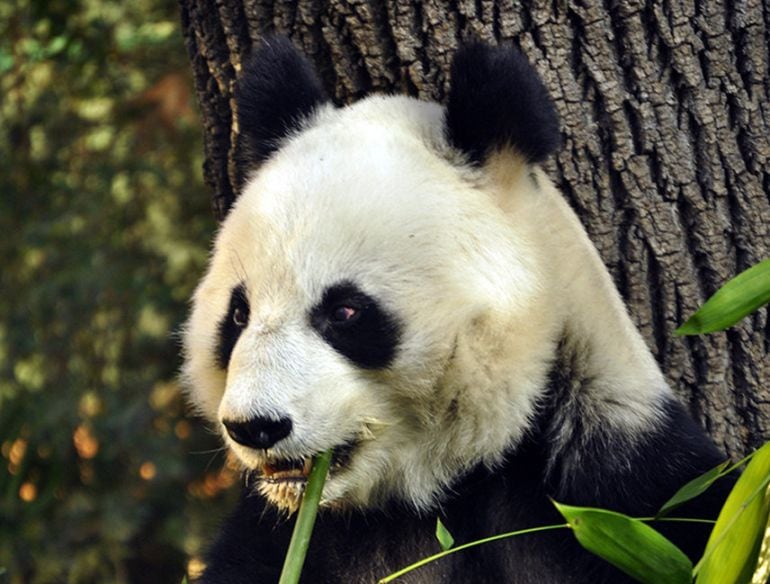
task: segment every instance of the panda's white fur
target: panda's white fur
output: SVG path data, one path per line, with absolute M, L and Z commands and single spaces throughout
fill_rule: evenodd
M 618 425 L 627 430 L 655 423 L 657 397 L 669 392 L 659 370 L 629 318 L 606 271 L 578 221 L 545 174 L 511 151 L 498 153 L 483 172 L 457 165 L 443 135 L 443 110 L 439 105 L 402 97 L 373 96 L 344 109 L 323 108 L 255 174 L 220 229 L 208 273 L 196 292 L 186 338 L 188 360 L 185 370 L 193 400 L 209 419 L 289 416 L 294 422 L 293 434 L 276 445 L 271 455 L 287 458 L 305 457 L 356 438 L 364 439 L 347 470 L 331 477 L 324 492 L 324 501 L 367 507 L 394 495 L 424 509 L 436 501 L 453 479 L 480 461 L 492 466 L 521 439 L 536 408 L 563 331 L 586 345 L 592 360 L 580 365 L 591 380 L 584 397 L 594 402 L 592 423 Z M 399 316 L 405 331 L 394 363 L 383 372 L 361 371 L 326 344 L 310 326 L 307 315 L 326 287 L 342 279 L 355 281 Z M 230 289 L 245 282 L 253 317 L 235 347 L 227 372 L 219 371 L 213 359 L 218 321 L 226 312 Z M 247 468 L 258 468 L 265 454 L 237 444 L 224 433 L 225 439 Z M 459 414 L 446 421 L 451 406 Z
M 245 469 L 258 476 L 265 465 L 281 460 L 306 459 L 324 450 L 355 443 L 350 459 L 333 469 L 324 488 L 322 504 L 331 514 L 390 508 L 394 502 L 412 510 L 417 521 L 453 498 L 458 480 L 479 468 L 503 469 L 525 440 L 545 440 L 541 495 L 573 496 L 591 468 L 607 467 L 607 477 L 595 476 L 598 503 L 617 500 L 639 488 L 639 503 L 647 497 L 643 486 L 631 485 L 638 465 L 648 465 L 679 431 L 670 405 L 675 400 L 645 343 L 633 325 L 607 271 L 579 221 L 545 173 L 514 143 L 495 144 L 480 161 L 458 148 L 445 127 L 453 114 L 442 106 L 397 96 L 371 96 L 343 109 L 317 103 L 291 131 L 272 142 L 262 164 L 245 179 L 243 190 L 219 231 L 207 273 L 194 294 L 192 313 L 184 333 L 185 375 L 191 401 L 218 429 Z M 330 286 L 351 281 L 397 319 L 400 333 L 393 358 L 383 367 L 360 367 L 334 348 L 312 326 L 310 314 Z M 222 420 L 249 420 L 255 417 L 292 420 L 291 432 L 266 450 L 242 445 L 229 437 Z M 231 293 L 239 285 L 244 287 L 251 315 L 224 367 L 216 361 L 221 322 L 227 316 Z M 709 464 L 715 456 L 707 439 L 688 427 L 680 431 L 692 439 L 701 462 L 688 466 L 673 453 L 660 489 Z M 275 507 L 296 510 L 302 483 L 257 481 L 255 486 Z M 244 528 L 230 528 L 217 554 L 238 557 L 245 554 L 243 577 L 263 568 L 264 555 L 241 550 Z M 552 373 L 569 360 L 569 380 L 555 405 Z M 505 479 L 505 492 L 517 497 L 515 479 Z M 330 582 L 338 566 L 315 580 Z M 619 475 L 627 484 L 601 485 Z M 531 520 L 547 516 L 545 511 L 531 511 Z M 335 526 L 327 528 L 334 537 L 344 537 Z

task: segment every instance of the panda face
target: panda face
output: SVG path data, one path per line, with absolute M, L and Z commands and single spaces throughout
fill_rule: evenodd
M 539 284 L 536 254 L 526 230 L 517 230 L 489 195 L 480 190 L 477 173 L 452 161 L 444 142 L 441 106 L 398 97 L 371 97 L 343 110 L 322 109 L 302 132 L 292 138 L 252 176 L 218 234 L 208 272 L 195 293 L 192 314 L 185 331 L 185 376 L 192 401 L 217 427 L 243 466 L 260 476 L 259 490 L 279 507 L 296 509 L 311 456 L 332 447 L 335 453 L 323 501 L 338 506 L 373 506 L 395 497 L 425 508 L 439 496 L 443 488 L 472 464 L 495 461 L 521 435 L 534 408 L 536 387 L 546 372 L 542 352 L 550 333 L 537 318 L 546 299 Z M 510 330 L 517 329 L 522 339 L 518 354 L 500 350 L 517 346 Z

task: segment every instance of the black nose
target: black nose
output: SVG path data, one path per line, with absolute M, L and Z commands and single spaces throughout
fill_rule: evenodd
M 293 425 L 289 418 L 282 418 L 278 421 L 264 417 L 256 417 L 246 421 L 234 421 L 226 420 L 222 421 L 230 437 L 239 444 L 258 449 L 266 449 L 271 447 L 276 443 L 290 434 Z

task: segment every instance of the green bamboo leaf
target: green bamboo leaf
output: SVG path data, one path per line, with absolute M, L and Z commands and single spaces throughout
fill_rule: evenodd
M 554 502 L 558 510 L 567 520 L 580 544 L 588 550 L 601 557 L 638 581 L 648 584 L 689 584 L 691 579 L 692 564 L 685 554 L 677 547 L 654 529 L 638 520 L 619 513 L 600 509 L 568 506 Z
M 662 506 L 655 518 L 660 518 L 681 504 L 699 495 L 706 490 L 717 480 L 731 473 L 751 460 L 758 451 L 753 451 L 745 457 L 732 465 L 728 466 L 729 461 L 726 461 L 686 484 L 670 499 Z
M 442 551 L 446 551 L 452 548 L 454 544 L 454 539 L 450 532 L 444 525 L 439 518 L 437 518 L 436 531 L 436 537 L 439 542 Z
M 770 302 L 770 258 L 746 270 L 725 284 L 694 314 L 681 326 L 677 329 L 676 334 L 681 335 L 691 335 L 721 331 L 733 325 L 747 315 Z
M 751 582 L 753 584 L 766 584 L 770 579 L 770 518 L 765 530 L 757 564 Z
M 657 515 L 659 517 L 663 516 L 682 504 L 698 496 L 708 489 L 715 481 L 724 476 L 729 461 L 724 461 L 723 463 L 690 481 L 677 491 L 660 509 Z
M 697 575 L 697 584 L 725 584 L 750 582 L 756 566 L 766 527 L 770 510 L 770 497 L 768 491 L 770 480 L 770 443 L 766 443 L 754 456 L 736 483 L 722 509 L 710 537 L 704 554 L 694 571 Z
M 332 449 L 320 454 L 314 458 L 312 467 L 309 476 L 285 559 L 280 578 L 278 584 L 297 584 L 300 577 L 316 516 L 323 488 L 331 462 Z

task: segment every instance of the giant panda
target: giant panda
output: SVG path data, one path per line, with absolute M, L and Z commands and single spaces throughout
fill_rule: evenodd
M 439 550 L 434 533 L 438 517 L 460 544 L 497 533 L 562 522 L 550 500 L 608 508 L 648 517 L 684 483 L 721 462 L 723 457 L 680 405 L 628 315 L 608 273 L 573 211 L 538 164 L 559 148 L 560 136 L 556 110 L 535 71 L 517 50 L 471 42 L 453 56 L 447 106 L 395 95 L 373 95 L 340 109 L 331 103 L 309 63 L 284 38 L 270 37 L 244 63 L 237 88 L 240 193 L 218 232 L 208 270 L 196 290 L 184 336 L 184 374 L 192 403 L 216 428 L 245 471 L 241 501 L 213 544 L 201 583 L 277 583 L 312 455 L 335 449 L 302 579 L 306 583 L 369 583 Z M 404 582 L 441 583 L 623 582 L 624 574 L 580 548 L 568 529 L 517 537 L 454 554 L 403 577 Z M 659 524 L 659 528 L 695 559 L 702 549 L 709 529 L 701 525 Z M 718 488 L 693 501 L 686 514 L 714 518 L 724 495 Z

